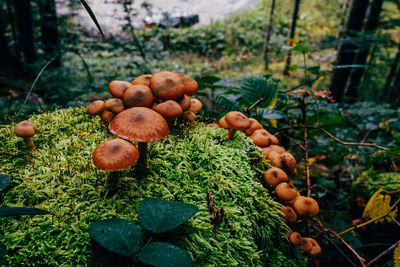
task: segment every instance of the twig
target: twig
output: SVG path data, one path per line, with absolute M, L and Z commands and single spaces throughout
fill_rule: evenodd
M 353 266 L 357 267 L 357 265 L 342 251 L 336 244 L 333 240 L 328 237 L 325 231 L 323 231 L 323 236 L 331 245 L 335 247 L 344 258 Z M 312 227 L 318 231 L 320 230 L 316 227 L 317 226 L 312 225 L 311 225 Z
M 337 238 L 353 253 L 357 258 L 360 262 L 361 266 L 365 267 L 365 259 L 360 256 L 345 240 L 338 234 L 334 231 L 327 228 L 323 225 L 321 221 L 315 218 L 312 219 L 317 222 L 322 229 L 326 232 L 330 233 Z
M 364 223 L 353 226 L 338 234 L 339 236 L 351 231 L 355 229 L 361 228 L 371 223 L 381 219 L 385 217 L 390 213 L 391 213 L 394 208 L 396 208 L 397 205 L 400 201 L 400 199 L 398 199 L 390 209 L 384 214 L 368 221 Z
M 245 111 L 248 115 L 250 111 L 257 106 L 260 102 L 264 100 L 263 98 L 259 98 L 256 102 L 252 104 L 249 108 L 245 110 Z
M 295 140 L 285 133 L 283 132 L 281 132 L 281 134 L 288 138 L 288 139 L 294 143 L 298 146 L 303 150 L 305 150 L 305 147 L 301 144 Z
M 368 263 L 366 265 L 367 267 L 375 264 L 388 254 L 392 252 L 400 243 L 400 240 L 399 240 L 387 249 L 381 253 Z

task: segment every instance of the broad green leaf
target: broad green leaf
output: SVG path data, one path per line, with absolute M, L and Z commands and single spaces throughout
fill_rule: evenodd
M 258 106 L 262 107 L 266 107 L 270 106 L 272 101 L 273 101 L 277 94 L 278 88 L 277 83 L 270 79 L 268 80 L 262 77 L 248 77 L 244 78 L 241 86 L 239 90 L 244 99 L 251 104 L 255 103 L 257 101 L 262 98 L 263 99 Z
M 103 38 L 105 38 L 104 34 L 99 24 L 95 15 L 92 10 L 88 4 L 85 0 L 80 0 L 82 4 L 85 8 L 91 18 L 100 32 Z
M 23 207 L 0 207 L 0 217 L 16 216 L 25 215 L 40 215 L 49 214 L 51 213 L 45 210 L 35 208 Z
M 10 181 L 11 180 L 9 175 L 4 174 L 0 174 L 0 190 L 3 190 L 9 185 Z
M 6 254 L 6 248 L 4 244 L 0 241 L 0 265 L 5 264 L 5 260 L 4 258 Z
M 142 226 L 146 229 L 155 233 L 160 233 L 168 231 L 177 227 L 185 222 L 198 212 L 198 208 L 194 205 L 180 202 L 164 200 L 152 198 L 146 198 L 141 204 L 139 210 L 139 218 Z
M 138 254 L 139 259 L 141 262 L 149 264 L 158 267 L 186 267 L 193 266 L 193 262 L 189 254 L 183 249 L 171 244 L 164 242 L 153 242 L 141 248 Z
M 270 109 L 258 109 L 258 111 L 259 115 L 263 117 L 265 119 L 271 120 L 272 119 L 276 119 L 274 120 L 281 119 L 287 117 L 285 113 L 276 110 Z
M 128 256 L 138 251 L 140 247 L 141 239 L 142 235 L 137 226 L 131 222 L 121 219 L 107 219 L 105 220 L 97 221 L 92 223 L 89 227 L 89 233 L 91 237 L 104 247 L 111 251 L 124 256 Z

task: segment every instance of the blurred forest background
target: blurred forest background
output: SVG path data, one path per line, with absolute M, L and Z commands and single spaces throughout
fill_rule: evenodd
M 106 98 L 108 84 L 113 80 L 132 80 L 138 75 L 166 70 L 188 74 L 199 82 L 199 95 L 204 104 L 204 120 L 218 119 L 227 110 L 245 110 L 255 101 L 244 101 L 237 82 L 250 76 L 267 78 L 280 88 L 273 108 L 260 106 L 249 114 L 262 120 L 266 129 L 277 135 L 284 146 L 295 154 L 300 166 L 295 184 L 299 188 L 305 188 L 305 171 L 311 166 L 312 195 L 317 198 L 321 208 L 320 218 L 324 225 L 339 232 L 363 220 L 361 213 L 367 201 L 377 189 L 396 190 L 400 189 L 400 177 L 380 175 L 399 172 L 400 112 L 400 0 L 274 0 L 242 1 L 230 14 L 230 4 L 213 6 L 213 1 L 201 0 L 203 11 L 199 12 L 200 24 L 197 24 L 195 5 L 190 12 L 185 10 L 190 0 L 172 1 L 180 10 L 178 15 L 155 10 L 157 2 L 121 0 L 96 1 L 88 2 L 95 15 L 103 33 L 99 31 L 89 13 L 85 9 L 84 0 L 0 0 L 0 120 L 3 124 L 26 117 L 31 113 L 52 110 L 58 107 L 82 106 L 93 100 Z M 367 228 L 343 233 L 343 238 L 363 257 L 370 261 L 400 239 L 399 226 L 390 220 Z M 334 266 L 358 265 L 359 260 L 342 242 L 325 239 L 325 243 L 333 250 L 324 250 L 320 258 Z M 392 255 L 386 253 L 378 262 L 392 266 Z M 360 179 L 383 180 L 374 184 L 360 185 Z M 304 157 L 304 145 L 298 144 L 307 139 L 307 161 L 300 160 Z M 349 256 L 345 259 L 340 251 L 348 251 Z M 384 146 L 381 151 L 375 145 Z M 99 11 L 100 6 L 108 12 Z M 159 19 L 153 20 L 157 12 Z

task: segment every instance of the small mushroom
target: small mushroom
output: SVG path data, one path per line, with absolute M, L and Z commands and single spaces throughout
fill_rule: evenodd
M 305 239 L 309 239 L 309 240 L 312 244 L 312 248 L 308 253 L 308 255 L 313 256 L 315 256 L 321 253 L 321 248 L 319 244 L 315 239 L 311 238 L 303 238 L 303 240 Z
M 91 115 L 97 115 L 101 114 L 104 110 L 105 109 L 105 105 L 104 101 L 100 100 L 96 100 L 88 105 L 87 109 L 87 113 Z
M 291 244 L 298 246 L 302 245 L 303 243 L 303 239 L 301 235 L 299 234 L 301 233 L 295 232 L 291 232 L 290 234 L 289 232 L 288 238 Z
M 277 140 L 278 140 L 274 135 L 270 134 L 267 130 L 263 129 L 257 129 L 249 136 L 252 140 L 254 144 L 260 147 L 266 147 L 273 144 L 277 145 Z
M 115 114 L 117 114 L 121 112 L 125 109 L 124 104 L 122 100 L 118 98 L 109 98 L 105 103 L 105 109 L 114 113 Z
M 286 182 L 280 182 L 275 188 L 276 195 L 281 199 L 285 201 L 290 201 L 296 199 L 297 195 L 297 191 L 295 187 Z M 296 209 L 296 207 L 295 209 L 298 215 L 298 213 Z
M 247 129 L 248 129 L 249 125 L 250 127 L 251 121 L 248 119 L 249 118 L 240 112 L 236 111 L 229 111 L 225 116 L 225 120 L 228 125 L 229 129 L 229 133 L 225 136 L 229 139 L 233 138 L 237 130 L 243 131 Z
M 150 86 L 150 82 L 152 75 L 150 74 L 143 74 L 145 75 L 141 75 L 135 78 L 131 83 L 133 85 L 138 85 L 138 84 L 147 86 L 148 87 Z
M 225 129 L 229 129 L 229 127 L 227 123 L 226 124 L 225 116 L 224 116 L 222 117 L 221 117 L 219 121 L 219 125 L 220 127 Z
M 280 155 L 280 157 L 283 171 L 284 169 L 288 175 L 293 175 L 294 172 L 296 168 L 297 164 L 296 160 L 293 155 L 287 152 L 285 152 Z
M 181 98 L 185 93 L 185 88 L 184 83 L 178 75 L 172 72 L 167 71 L 164 71 L 153 74 L 150 80 L 150 87 L 154 96 L 159 99 L 164 101 L 165 100 L 177 100 Z
M 313 247 L 313 243 L 311 242 L 310 238 L 305 237 L 304 239 L 303 237 L 303 242 L 299 247 L 301 250 L 307 253 L 311 251 Z
M 132 84 L 128 82 L 124 81 L 114 80 L 109 85 L 109 91 L 112 96 L 116 98 L 122 99 L 124 93 Z
M 183 82 L 185 90 L 185 94 L 189 96 L 192 96 L 196 94 L 198 90 L 198 83 L 193 79 L 188 76 L 181 74 L 177 74 L 181 79 Z
M 200 101 L 200 100 L 192 98 L 193 99 L 190 99 L 191 104 L 189 109 L 188 110 L 188 111 L 192 111 L 192 112 L 196 113 L 200 111 L 202 109 L 203 105 Z
M 190 111 L 185 111 L 183 114 L 183 116 L 185 119 L 189 121 L 193 121 L 197 119 L 197 116 L 194 112 Z
M 154 97 L 149 87 L 145 85 L 138 84 L 130 87 L 126 90 L 123 96 L 123 100 L 124 104 L 128 107 L 150 107 L 152 106 L 154 101 Z
M 36 150 L 35 149 L 35 147 L 32 141 L 31 136 L 32 138 L 35 134 L 37 130 L 37 128 L 34 124 L 29 121 L 20 121 L 14 128 L 14 132 L 18 137 L 22 137 L 26 146 L 32 151 Z
M 166 101 L 161 103 L 155 106 L 153 109 L 154 110 L 160 114 L 166 119 L 170 126 L 172 126 L 170 124 L 177 118 L 183 114 L 183 111 L 180 105 L 176 102 L 172 100 L 168 100 Z
M 97 168 L 111 172 L 111 176 L 114 177 L 118 171 L 121 171 L 126 169 L 133 165 L 137 160 L 139 156 L 139 152 L 135 145 L 125 140 L 118 138 L 114 139 L 108 140 L 100 144 L 94 151 L 92 155 L 92 159 L 94 164 Z
M 106 110 L 104 110 L 101 116 L 101 120 L 107 127 L 108 125 L 112 120 L 114 118 L 115 114 L 110 111 Z
M 139 166 L 144 167 L 146 166 L 147 158 L 147 143 L 153 141 L 162 139 L 168 135 L 169 131 L 167 122 L 160 114 L 153 110 L 145 107 L 134 107 L 125 110 L 118 114 L 110 123 L 110 131 L 114 134 L 124 139 L 138 142 L 139 156 L 138 162 Z
M 266 183 L 267 184 L 274 187 L 280 183 L 283 182 L 288 182 L 289 180 L 289 179 L 286 173 L 282 170 L 278 168 L 269 168 L 264 174 L 264 179 Z
M 316 216 L 318 214 L 319 210 L 319 206 L 317 202 L 317 201 L 310 197 L 298 196 L 295 200 L 293 204 L 293 207 L 298 215 L 298 216 L 307 218 L 311 218 Z
M 287 221 L 287 222 L 291 224 L 295 223 L 297 219 L 297 215 L 295 211 L 292 207 L 288 206 L 284 206 L 281 210 L 282 213 L 281 217 Z
M 248 136 L 252 135 L 255 130 L 263 129 L 262 125 L 256 120 L 252 118 L 249 118 L 249 119 L 251 122 L 250 126 L 246 131 L 245 129 L 245 134 Z
M 208 127 L 220 128 L 219 124 L 215 123 L 210 123 L 205 126 Z
M 271 145 L 267 147 L 263 147 L 262 150 L 262 154 L 266 157 L 268 158 L 268 154 L 272 151 L 274 151 L 279 154 L 281 154 L 287 151 L 282 147 L 277 145 Z
M 185 93 L 182 98 L 178 100 L 178 103 L 181 107 L 183 111 L 185 111 L 189 110 L 189 109 L 191 105 L 191 101 L 189 97 Z
M 279 153 L 274 151 L 270 151 L 272 152 L 269 152 L 267 158 L 272 166 L 283 169 L 282 168 L 282 161 Z

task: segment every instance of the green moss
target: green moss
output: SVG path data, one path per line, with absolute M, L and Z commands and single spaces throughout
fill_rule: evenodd
M 195 204 L 201 211 L 174 232 L 155 238 L 170 241 L 187 250 L 192 256 L 198 266 L 297 266 L 304 263 L 298 251 L 289 246 L 284 236 L 286 226 L 279 216 L 279 204 L 273 201 L 260 182 L 260 170 L 264 169 L 257 149 L 244 134 L 238 133 L 233 140 L 224 141 L 225 130 L 205 127 L 201 122 L 176 128 L 165 140 L 151 143 L 149 147 L 149 173 L 144 177 L 136 177 L 134 167 L 121 173 L 117 185 L 107 184 L 108 174 L 95 168 L 91 160 L 91 152 L 102 142 L 113 137 L 100 122 L 99 118 L 86 115 L 84 109 L 72 108 L 33 116 L 29 119 L 38 126 L 37 135 L 32 139 L 39 151 L 32 155 L 27 152 L 22 140 L 13 134 L 13 124 L 0 130 L 0 159 L 2 172 L 12 175 L 12 184 L 4 194 L 2 206 L 34 206 L 51 211 L 63 217 L 42 216 L 11 218 L 1 218 L 0 235 L 8 250 L 7 259 L 10 266 L 40 265 L 73 266 L 90 264 L 94 249 L 88 233 L 88 225 L 95 220 L 117 217 L 138 223 L 138 206 L 144 198 L 153 197 Z M 215 227 L 211 226 L 206 197 L 207 192 L 211 191 L 216 207 L 224 207 L 226 222 Z
M 400 187 L 400 173 L 392 172 L 388 172 L 384 173 L 378 172 L 372 169 L 364 172 L 359 176 L 355 182 L 352 187 L 353 195 L 356 196 L 371 197 L 377 190 L 382 189 L 389 191 L 398 190 Z

